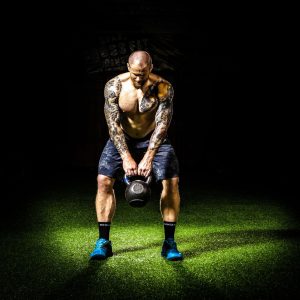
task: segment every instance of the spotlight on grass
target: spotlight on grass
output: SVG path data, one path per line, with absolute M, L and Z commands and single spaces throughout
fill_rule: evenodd
M 105 297 L 138 299 L 143 298 L 175 299 L 192 297 L 217 299 L 222 298 L 293 298 L 299 291 L 296 279 L 299 275 L 299 224 L 276 201 L 262 201 L 256 198 L 230 197 L 221 194 L 213 196 L 197 194 L 196 190 L 187 203 L 183 204 L 176 232 L 176 238 L 179 250 L 184 253 L 184 262 L 167 262 L 160 255 L 163 236 L 163 229 L 157 201 L 152 201 L 143 209 L 137 210 L 128 206 L 125 201 L 119 200 L 116 214 L 111 230 L 114 256 L 105 261 L 89 261 L 89 255 L 97 238 L 97 228 L 93 202 L 91 195 L 60 195 L 52 194 L 50 199 L 46 196 L 33 204 L 28 226 L 22 231 L 5 234 L 2 238 L 1 256 L 3 262 L 1 266 L 1 291 L 3 298 L 73 298 L 84 298 Z

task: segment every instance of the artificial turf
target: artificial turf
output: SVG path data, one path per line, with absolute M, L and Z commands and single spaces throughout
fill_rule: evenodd
M 131 208 L 124 200 L 123 185 L 117 186 L 118 201 L 116 214 L 111 229 L 111 234 L 114 256 L 104 261 L 89 261 L 89 255 L 93 248 L 98 235 L 94 206 L 95 182 L 86 185 L 74 184 L 54 186 L 39 191 L 24 207 L 24 211 L 16 215 L 21 217 L 8 224 L 1 234 L 1 299 L 65 299 L 69 298 L 82 299 L 187 299 L 192 297 L 200 299 L 295 299 L 299 291 L 297 278 L 300 277 L 299 238 L 299 223 L 296 218 L 283 202 L 264 194 L 254 194 L 219 188 L 195 185 L 190 187 L 181 187 L 182 202 L 180 216 L 176 230 L 176 239 L 179 249 L 184 255 L 183 262 L 167 262 L 160 255 L 163 238 L 163 227 L 159 209 L 159 186 L 153 186 L 152 200 L 143 208 Z

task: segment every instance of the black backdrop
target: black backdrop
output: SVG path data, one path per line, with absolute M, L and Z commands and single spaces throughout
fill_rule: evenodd
M 296 154 L 296 131 L 295 110 L 291 107 L 289 90 L 284 85 L 291 74 L 284 71 L 284 64 L 289 58 L 285 51 L 282 27 L 260 13 L 243 7 L 196 8 L 186 3 L 177 4 L 168 0 L 158 4 L 152 1 L 118 1 L 103 4 L 79 6 L 23 7 L 15 8 L 7 30 L 7 76 L 8 80 L 4 116 L 4 151 L 1 175 L 7 186 L 25 184 L 36 179 L 47 180 L 56 177 L 88 172 L 96 175 L 98 159 L 107 137 L 107 130 L 103 113 L 103 86 L 108 79 L 124 70 L 126 58 L 132 50 L 146 49 L 153 55 L 154 71 L 171 81 L 175 87 L 174 116 L 169 133 L 180 160 L 182 176 L 204 180 L 232 180 L 238 182 L 286 189 L 293 186 Z

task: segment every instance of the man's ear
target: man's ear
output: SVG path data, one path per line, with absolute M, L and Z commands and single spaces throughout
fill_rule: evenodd
M 127 63 L 127 67 L 128 71 L 130 71 L 130 67 L 129 63 Z
M 152 65 L 151 63 L 150 72 L 152 72 L 153 67 L 153 63 Z

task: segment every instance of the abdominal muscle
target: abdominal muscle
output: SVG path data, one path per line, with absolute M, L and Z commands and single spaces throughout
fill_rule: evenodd
M 153 118 L 149 119 L 144 116 L 134 117 L 136 118 L 132 119 L 127 116 L 123 115 L 121 119 L 121 127 L 125 133 L 127 133 L 130 137 L 135 138 L 142 138 L 146 136 L 155 129 L 155 119 Z

